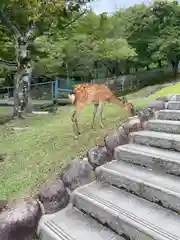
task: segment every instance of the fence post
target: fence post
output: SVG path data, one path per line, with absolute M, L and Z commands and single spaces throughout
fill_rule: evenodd
M 52 97 L 52 102 L 54 99 L 54 81 L 52 81 L 51 84 Z
M 59 80 L 57 78 L 55 81 L 55 100 L 57 101 L 58 100 L 59 86 Z

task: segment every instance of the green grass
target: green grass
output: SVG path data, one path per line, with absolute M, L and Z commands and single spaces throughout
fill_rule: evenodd
M 0 126 L 0 151 L 3 153 L 7 153 L 7 157 L 4 162 L 0 163 L 0 199 L 6 198 L 10 200 L 24 196 L 33 196 L 37 191 L 40 185 L 54 174 L 61 172 L 62 168 L 66 165 L 76 156 L 86 154 L 87 149 L 93 146 L 97 143 L 109 132 L 117 128 L 123 120 L 127 119 L 126 111 L 118 106 L 107 104 L 104 111 L 104 129 L 100 129 L 98 117 L 96 123 L 96 127 L 95 131 L 90 128 L 92 117 L 93 108 L 92 105 L 86 107 L 80 116 L 79 120 L 82 134 L 78 140 L 73 140 L 72 126 L 70 119 L 74 106 L 60 107 L 57 114 L 44 115 L 31 117 L 25 120 L 18 121 L 14 121 L 3 126 Z M 144 88 L 144 90 L 128 97 L 136 106 L 141 107 L 145 106 L 152 97 L 147 98 L 143 98 L 143 94 L 148 90 Z M 9 128 L 13 126 L 27 126 L 30 128 L 21 132 L 14 132 Z M 168 89 L 161 90 L 159 94 L 167 94 L 177 90 L 177 86 L 173 86 L 167 90 Z M 8 110 L 0 108 L 1 113 Z M 158 94 L 154 94 L 154 98 Z M 178 86 L 180 89 L 180 84 Z
M 0 194 L 1 198 L 13 199 L 23 196 L 34 195 L 36 192 L 40 184 L 55 172 L 60 172 L 63 166 L 64 166 L 71 161 L 73 157 L 85 153 L 87 149 L 95 145 L 99 139 L 104 136 L 107 132 L 115 128 L 120 125 L 120 122 L 126 118 L 126 112 L 117 106 L 107 104 L 104 111 L 104 122 L 105 128 L 100 130 L 98 118 L 97 123 L 96 130 L 91 130 L 90 126 L 93 110 L 91 105 L 86 108 L 82 113 L 80 117 L 80 123 L 82 134 L 78 140 L 73 140 L 72 128 L 70 120 L 70 117 L 73 107 L 61 107 L 56 115 L 38 116 L 21 121 L 12 122 L 11 125 L 20 126 L 29 126 L 29 129 L 22 132 L 13 132 L 4 126 L 0 126 L 0 146 L 1 152 L 9 154 L 3 163 L 0 163 Z
M 135 102 L 136 102 L 136 105 L 140 107 L 143 106 L 147 105 L 150 101 L 154 100 L 159 97 L 162 96 L 164 96 L 168 94 L 180 94 L 180 83 L 176 83 L 175 85 L 170 85 L 172 86 L 165 87 L 160 90 L 155 92 L 155 93 L 150 95 L 147 97 L 146 97 L 148 93 L 151 93 L 157 87 L 161 85 L 157 85 L 146 87 L 132 94 L 127 96 L 130 101 Z
M 180 94 L 180 83 L 176 83 L 175 85 L 172 85 L 168 87 L 166 87 L 156 92 L 148 97 L 149 100 L 154 99 L 158 98 L 156 97 L 164 96 L 168 94 Z
M 0 106 L 0 116 L 5 115 L 11 114 L 13 111 L 12 107 L 8 107 L 7 105 L 7 107 L 5 106 L 1 107 L 3 106 Z

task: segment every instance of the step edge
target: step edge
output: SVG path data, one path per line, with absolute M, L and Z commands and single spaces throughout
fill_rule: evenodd
M 104 169 L 106 172 L 111 173 L 119 177 L 122 177 L 137 183 L 145 185 L 152 188 L 156 190 L 161 190 L 167 194 L 170 195 L 180 198 L 180 192 L 178 192 L 172 191 L 166 188 L 162 187 L 159 186 L 152 183 L 150 183 L 145 180 L 139 180 L 139 178 L 137 182 L 137 179 L 134 177 L 132 177 L 128 175 L 121 173 L 118 172 L 111 169 L 108 169 L 102 166 L 98 167 L 97 171 L 100 169 Z M 95 173 L 97 174 L 99 173 Z M 136 168 L 136 165 L 135 166 Z
M 178 159 L 173 158 L 169 159 L 168 157 L 161 155 L 160 154 L 155 156 L 154 155 L 153 153 L 149 153 L 144 151 L 137 150 L 128 148 L 127 149 L 120 146 L 119 146 L 115 148 L 115 154 L 121 152 L 119 151 L 123 152 L 122 151 L 127 153 L 131 153 L 143 156 L 147 155 L 145 156 L 148 157 L 152 157 L 154 159 L 164 159 L 162 160 L 170 162 L 172 163 L 176 163 L 180 164 L 180 161 L 176 160 Z M 180 155 L 180 152 L 177 152 L 178 155 Z M 171 152 L 170 150 L 169 152 Z
M 156 120 L 150 120 L 146 123 L 148 124 L 149 123 L 161 123 L 171 125 L 175 125 L 172 123 L 177 123 L 175 124 L 180 125 L 180 121 L 174 120 L 165 120 L 161 119 L 163 120 L 159 119 L 154 119 Z
M 126 210 L 122 209 L 121 208 L 114 205 L 115 207 L 117 209 L 113 209 L 113 207 L 109 207 L 108 204 L 113 205 L 113 204 L 105 200 L 107 204 L 104 206 L 103 201 L 100 201 L 104 199 L 102 199 L 99 197 L 94 196 L 94 200 L 92 196 L 93 194 L 86 193 L 76 192 L 76 196 L 85 199 L 85 201 L 89 201 L 87 198 L 91 200 L 96 202 L 96 206 L 100 204 L 99 208 L 102 204 L 104 210 L 107 211 L 107 207 L 110 212 L 110 214 L 115 216 L 116 218 L 117 216 L 118 207 L 121 210 L 118 215 L 122 215 L 121 216 L 120 218 L 126 222 L 127 222 L 127 219 L 130 220 L 132 226 L 134 226 L 139 229 L 139 230 L 144 232 L 149 235 L 149 231 L 162 236 L 175 240 L 179 240 L 179 237 L 170 233 L 155 225 L 149 222 L 145 222 L 147 221 L 143 219 L 138 217 L 131 213 Z M 144 226 L 146 229 L 145 231 L 143 228 Z M 99 202 L 97 199 L 99 198 Z M 114 214 L 111 212 L 115 212 Z M 151 204 L 153 204 L 152 202 Z
M 172 141 L 180 141 L 180 136 L 180 134 L 176 134 L 172 133 L 164 132 L 153 131 L 149 130 L 150 131 L 146 130 L 141 131 L 131 132 L 129 135 L 130 137 L 137 136 L 147 137 L 156 138 L 164 139 Z M 146 132 L 145 133 L 143 136 L 142 132 Z M 179 139 L 175 140 L 175 138 L 179 138 Z

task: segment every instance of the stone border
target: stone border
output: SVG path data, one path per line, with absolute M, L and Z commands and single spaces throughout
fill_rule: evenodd
M 66 207 L 70 200 L 71 192 L 75 189 L 91 182 L 96 179 L 94 171 L 97 167 L 113 160 L 114 150 L 117 146 L 127 144 L 129 141 L 129 133 L 145 129 L 146 123 L 149 119 L 154 119 L 156 115 L 156 110 L 148 108 L 138 110 L 138 115 L 127 119 L 119 128 L 117 131 L 105 137 L 103 146 L 96 146 L 90 149 L 86 153 L 87 157 L 76 157 L 69 165 L 65 167 L 61 173 L 56 175 L 52 181 L 44 184 L 40 187 L 39 192 L 36 197 L 36 199 L 31 198 L 27 199 L 23 199 L 18 202 L 14 202 L 10 207 L 5 200 L 0 201 L 3 205 L 0 209 L 0 231 L 0 240 L 33 240 L 36 233 L 38 224 L 40 219 L 43 214 L 50 214 L 55 213 Z

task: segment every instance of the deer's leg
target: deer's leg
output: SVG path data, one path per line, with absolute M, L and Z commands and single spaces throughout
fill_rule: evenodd
M 73 112 L 71 120 L 72 120 L 73 126 L 73 130 L 76 136 L 79 135 L 80 135 L 80 133 L 78 123 L 78 118 L 80 111 L 84 108 L 86 104 L 82 102 L 77 102 L 76 105 L 76 110 Z
M 72 123 L 73 131 L 76 136 L 79 135 L 80 135 L 79 129 L 78 129 L 77 114 L 77 110 L 75 110 L 72 115 L 71 119 Z
M 100 119 L 100 127 L 103 128 L 104 126 L 102 122 L 102 115 L 104 107 L 104 103 L 102 101 L 99 105 L 99 109 Z
M 98 111 L 99 105 L 99 103 L 95 103 L 94 106 L 93 118 L 91 126 L 92 130 L 94 127 L 94 125 L 96 117 Z

